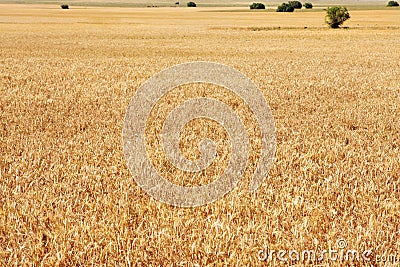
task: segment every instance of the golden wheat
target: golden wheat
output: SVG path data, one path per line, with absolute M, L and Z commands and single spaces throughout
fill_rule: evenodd
M 374 254 L 400 251 L 400 176 L 400 52 L 400 24 L 398 11 L 350 11 L 352 17 L 346 25 L 349 29 L 331 30 L 324 26 L 324 12 L 297 12 L 290 14 L 255 12 L 217 12 L 213 9 L 163 9 L 77 8 L 64 11 L 57 6 L 0 5 L 0 266 L 253 266 L 267 264 L 257 259 L 257 252 L 267 246 L 271 249 L 325 249 L 335 246 L 338 238 L 344 238 L 351 249 L 374 249 Z M 219 62 L 236 68 L 250 77 L 262 91 L 274 114 L 277 133 L 277 155 L 269 176 L 256 193 L 249 193 L 244 182 L 223 198 L 209 205 L 196 208 L 176 208 L 155 201 L 137 186 L 127 168 L 121 145 L 121 134 L 125 111 L 136 90 L 150 77 L 166 67 L 195 60 Z M 198 153 L 195 147 L 183 144 L 189 158 Z M 343 266 L 351 263 L 328 262 L 326 266 Z M 216 129 L 210 136 L 224 136 L 223 131 Z M 188 141 L 197 139 L 188 132 Z M 220 145 L 226 148 L 222 137 Z

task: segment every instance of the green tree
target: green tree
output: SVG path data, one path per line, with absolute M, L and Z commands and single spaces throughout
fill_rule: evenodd
M 387 5 L 387 7 L 395 7 L 399 6 L 399 3 L 396 1 L 389 1 Z
M 326 11 L 327 14 L 326 15 L 325 20 L 328 25 L 332 28 L 339 28 L 344 22 L 350 18 L 350 15 L 346 7 L 339 6 L 335 6 L 333 7 L 329 7 Z
M 265 5 L 261 3 L 254 3 L 250 5 L 250 9 L 265 9 Z
M 305 3 L 304 6 L 306 9 L 312 9 L 313 7 L 312 3 Z
M 289 1 L 288 4 L 290 5 L 295 9 L 301 9 L 302 7 L 302 3 L 299 1 Z
M 196 7 L 197 6 L 195 2 L 188 2 L 187 5 L 187 7 Z
M 276 11 L 277 12 L 292 12 L 294 11 L 294 7 L 290 5 L 287 3 L 281 3 L 283 4 L 279 5 Z

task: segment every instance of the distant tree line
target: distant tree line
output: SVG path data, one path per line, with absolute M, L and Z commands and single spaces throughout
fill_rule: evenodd
M 296 9 L 301 9 L 303 6 L 303 4 L 299 1 L 293 0 L 295 1 L 290 1 L 287 3 L 283 3 L 277 7 L 277 12 L 292 12 Z M 250 9 L 265 9 L 265 5 L 262 3 L 253 3 L 250 5 Z M 307 9 L 312 9 L 313 7 L 312 3 L 306 2 L 308 3 L 304 3 L 304 6 Z

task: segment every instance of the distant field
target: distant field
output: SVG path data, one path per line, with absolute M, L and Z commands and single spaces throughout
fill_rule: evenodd
M 18 3 L 19 4 L 60 4 L 65 2 L 72 6 L 97 6 L 120 7 L 138 7 L 157 6 L 161 7 L 170 6 L 175 6 L 175 2 L 180 2 L 180 6 L 186 6 L 186 1 L 156 0 L 112 0 L 108 1 L 102 0 L 74 0 L 66 1 L 44 0 L 2 0 L 1 3 L 8 4 Z M 315 1 L 310 1 L 317 6 L 325 6 L 339 4 L 353 6 L 359 8 L 376 8 L 380 9 L 386 5 L 387 1 L 385 0 L 349 0 L 351 1 L 343 0 L 317 0 Z M 218 6 L 249 6 L 253 1 L 237 0 L 197 0 L 196 3 L 200 6 L 211 6 L 209 7 Z M 274 7 L 285 1 L 261 1 L 267 6 Z
M 46 5 L 0 5 L 0 266 L 270 266 L 257 259 L 258 251 L 267 247 L 274 250 L 323 250 L 337 247 L 337 239 L 346 239 L 348 249 L 373 250 L 373 256 L 400 252 L 400 78 L 400 10 L 353 10 L 345 29 L 331 30 L 324 25 L 324 10 L 286 14 L 271 12 L 243 12 L 243 7 L 157 8 L 75 7 L 61 11 L 58 3 Z M 247 192 L 248 174 L 237 188 L 213 204 L 196 208 L 177 208 L 155 201 L 139 188 L 130 174 L 122 151 L 121 134 L 125 112 L 137 89 L 154 74 L 173 65 L 192 61 L 211 61 L 229 65 L 249 76 L 260 89 L 270 106 L 275 120 L 277 140 L 276 160 L 267 179 L 256 193 Z M 191 95 L 188 88 L 162 100 L 171 105 Z M 349 262 L 325 262 L 323 266 L 351 266 Z M 367 266 L 357 261 L 353 266 Z M 385 266 L 374 260 L 374 266 Z M 304 266 L 298 262 L 292 262 L 294 266 Z

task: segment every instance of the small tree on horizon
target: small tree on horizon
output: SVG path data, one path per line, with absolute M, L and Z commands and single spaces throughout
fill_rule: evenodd
M 399 3 L 396 1 L 389 1 L 387 5 L 387 7 L 395 7 L 399 6 Z
M 329 7 L 326 11 L 327 13 L 325 19 L 326 23 L 332 28 L 339 28 L 344 22 L 350 18 L 350 15 L 346 7 L 339 6 L 335 6 L 333 7 Z
M 295 9 L 301 9 L 302 7 L 302 3 L 299 1 L 289 1 L 288 4 L 290 5 Z
M 294 11 L 294 7 L 287 3 L 281 3 L 283 4 L 279 5 L 276 11 L 277 12 L 292 12 Z
M 308 2 L 304 4 L 304 7 L 307 9 L 312 9 L 313 7 L 312 3 L 308 3 Z
M 63 9 L 69 9 L 69 6 L 66 4 L 62 4 L 61 7 Z
M 253 3 L 250 5 L 250 9 L 265 9 L 265 5 L 261 3 Z
M 187 5 L 187 7 L 196 7 L 197 6 L 195 2 L 188 2 Z

